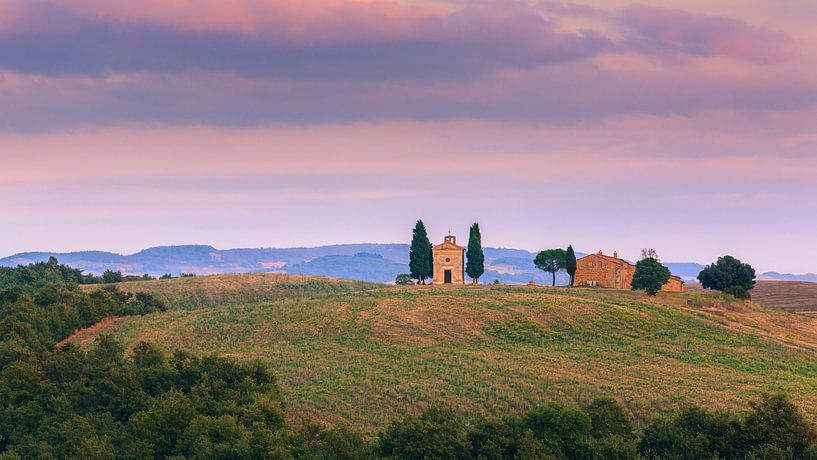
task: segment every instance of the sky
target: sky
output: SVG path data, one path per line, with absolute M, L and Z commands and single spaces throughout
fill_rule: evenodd
M 219 248 L 308 246 L 357 242 L 408 242 L 415 219 L 422 218 L 435 242 L 450 230 L 464 242 L 471 222 L 480 222 L 484 245 L 535 250 L 572 245 L 580 252 L 613 251 L 635 260 L 641 247 L 654 247 L 665 261 L 708 262 L 729 253 L 763 271 L 817 272 L 817 4 L 811 0 L 671 0 L 634 2 L 621 0 L 453 0 L 447 1 L 341 0 L 0 0 L 0 257 L 23 251 L 105 250 L 122 253 L 165 244 L 211 244 Z

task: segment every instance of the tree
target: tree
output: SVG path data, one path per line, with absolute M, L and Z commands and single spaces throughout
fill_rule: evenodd
M 102 282 L 108 284 L 121 282 L 123 277 L 122 273 L 119 271 L 106 270 L 102 276 Z
M 704 288 L 725 291 L 736 286 L 742 288 L 748 292 L 755 286 L 755 270 L 748 264 L 743 263 L 739 260 L 729 255 L 718 258 L 715 263 L 707 266 L 699 273 L 698 278 Z
M 636 269 L 633 278 L 631 290 L 644 290 L 650 295 L 655 295 L 661 290 L 662 286 L 668 282 L 671 275 L 670 270 L 666 267 L 662 265 L 654 258 L 645 258 L 636 263 Z
M 552 275 L 552 285 L 555 286 L 555 274 L 566 266 L 566 252 L 562 249 L 549 249 L 539 252 L 534 260 L 534 263 L 536 267 L 546 272 L 550 272 Z
M 396 276 L 395 280 L 395 284 L 400 286 L 413 285 L 414 283 L 411 276 L 408 274 L 400 274 Z
M 467 258 L 466 268 L 466 272 L 473 280 L 474 284 L 478 284 L 478 279 L 484 272 L 484 255 L 481 243 L 481 235 L 478 223 L 474 223 L 470 228 L 469 240 L 466 254 Z
M 641 251 L 641 259 L 653 258 L 654 259 L 660 262 L 660 259 L 657 252 L 654 248 L 642 248 Z
M 566 252 L 565 259 L 565 268 L 570 277 L 569 285 L 572 286 L 574 285 L 574 279 L 577 267 L 576 256 L 571 244 L 569 245 Z
M 433 276 L 432 269 L 432 249 L 423 220 L 418 220 L 414 228 L 413 233 L 410 250 L 410 260 L 409 265 L 411 277 L 418 280 L 418 284 L 425 284 L 425 279 L 430 276 Z

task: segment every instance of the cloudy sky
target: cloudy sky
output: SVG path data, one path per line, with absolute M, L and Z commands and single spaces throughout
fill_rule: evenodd
M 125 253 L 160 244 L 204 243 L 223 248 L 407 241 L 415 218 L 424 218 L 435 241 L 450 229 L 464 238 L 470 222 L 480 221 L 486 245 L 537 249 L 572 244 L 580 251 L 615 250 L 632 259 L 643 246 L 655 247 L 665 260 L 707 262 L 728 252 L 764 270 L 817 273 L 817 2 L 807 0 L 672 0 L 636 3 L 623 0 L 476 0 L 426 1 L 366 0 L 0 0 L 0 257 L 19 251 L 99 249 Z

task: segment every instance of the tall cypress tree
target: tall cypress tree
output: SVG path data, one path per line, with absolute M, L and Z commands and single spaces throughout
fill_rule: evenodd
M 481 234 L 479 228 L 478 223 L 474 223 L 470 228 L 469 240 L 466 253 L 467 259 L 466 268 L 466 272 L 473 280 L 474 284 L 478 284 L 478 279 L 484 272 L 484 255 L 481 243 Z
M 570 281 L 569 285 L 572 286 L 574 285 L 574 279 L 576 271 L 577 265 L 576 256 L 574 250 L 570 244 L 566 252 L 565 268 L 570 277 Z
M 425 284 L 425 279 L 430 276 L 432 268 L 432 250 L 425 226 L 422 220 L 418 220 L 414 228 L 413 233 L 410 250 L 410 260 L 409 265 L 411 277 L 418 280 L 418 284 Z

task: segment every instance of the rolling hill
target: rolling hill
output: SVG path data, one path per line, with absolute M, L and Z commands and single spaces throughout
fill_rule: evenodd
M 710 407 L 740 408 L 763 391 L 785 391 L 812 416 L 817 414 L 817 319 L 728 300 L 713 293 L 663 294 L 653 298 L 635 292 L 584 288 L 571 289 L 530 286 L 401 287 L 278 274 L 216 276 L 122 283 L 124 289 L 153 293 L 167 302 L 170 310 L 142 317 L 117 318 L 73 335 L 68 341 L 86 347 L 101 334 L 112 334 L 131 346 L 146 340 L 170 350 L 176 348 L 268 362 L 275 367 L 291 417 L 329 424 L 348 423 L 367 430 L 378 430 L 395 418 L 418 411 L 435 402 L 445 402 L 467 411 L 497 414 L 523 410 L 538 402 L 551 399 L 585 402 L 597 395 L 613 395 L 642 417 L 695 402 Z

